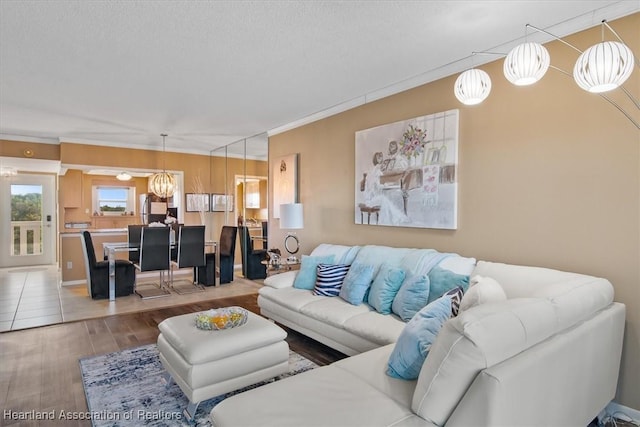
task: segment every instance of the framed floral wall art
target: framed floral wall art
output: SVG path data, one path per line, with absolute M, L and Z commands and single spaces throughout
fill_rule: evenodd
M 459 111 L 455 109 L 358 131 L 355 135 L 355 223 L 360 224 L 447 229 L 457 229 L 457 182 Z

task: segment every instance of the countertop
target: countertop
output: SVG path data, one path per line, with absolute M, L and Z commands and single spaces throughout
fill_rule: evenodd
M 109 229 L 105 228 L 96 229 L 98 228 L 72 229 L 67 228 L 59 230 L 61 235 L 79 235 L 84 231 L 88 231 L 93 234 L 102 233 L 127 233 L 129 229 L 125 228 L 113 228 Z

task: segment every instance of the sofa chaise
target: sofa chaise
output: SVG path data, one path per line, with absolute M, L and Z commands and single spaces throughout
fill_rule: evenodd
M 399 379 L 388 375 L 389 361 L 406 323 L 396 313 L 382 314 L 365 301 L 357 306 L 342 298 L 314 295 L 314 291 L 292 287 L 300 273 L 290 272 L 271 277 L 260 291 L 258 301 L 263 315 L 352 356 L 334 363 L 226 399 L 211 411 L 213 426 L 516 426 L 586 426 L 613 399 L 616 390 L 623 338 L 625 306 L 613 301 L 613 287 L 606 279 L 543 268 L 494 263 L 426 250 L 367 246 L 351 247 L 323 244 L 313 251 L 311 257 L 333 256 L 333 262 L 351 265 L 374 264 L 378 270 L 389 264 L 404 268 L 411 275 L 432 273 L 432 289 L 443 276 L 485 277 L 497 282 L 503 291 L 505 298 L 472 306 L 444 322 L 414 380 Z

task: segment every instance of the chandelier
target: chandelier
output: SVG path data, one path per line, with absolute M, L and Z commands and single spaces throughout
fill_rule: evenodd
M 165 159 L 166 155 L 165 150 L 165 139 L 168 134 L 161 134 L 163 141 L 163 172 L 152 175 L 148 181 L 148 191 L 163 199 L 173 196 L 176 189 L 176 181 L 173 175 L 166 172 L 165 163 Z

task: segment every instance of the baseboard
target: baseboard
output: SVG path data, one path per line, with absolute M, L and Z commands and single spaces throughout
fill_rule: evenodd
M 608 416 L 613 416 L 622 420 L 632 422 L 640 425 L 640 411 L 632 408 L 630 408 L 615 402 L 616 401 L 611 401 L 605 408 L 598 416 L 598 420 L 602 421 L 602 420 Z

